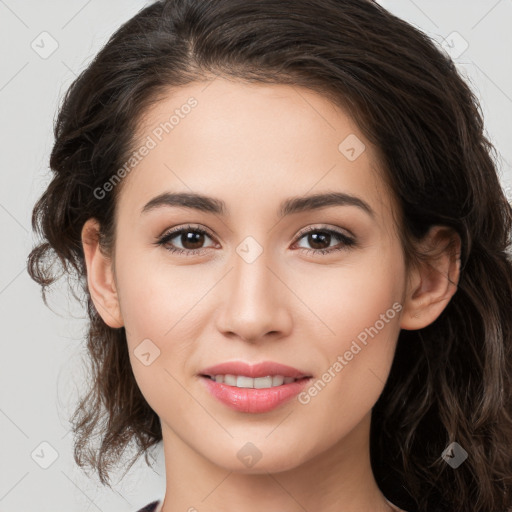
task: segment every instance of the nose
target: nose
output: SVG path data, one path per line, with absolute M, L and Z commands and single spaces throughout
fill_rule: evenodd
M 217 329 L 226 336 L 254 343 L 264 339 L 284 337 L 288 335 L 292 327 L 292 319 L 289 306 L 293 295 L 285 284 L 286 279 L 279 272 L 276 265 L 270 265 L 270 259 L 265 251 L 254 261 L 250 262 L 245 260 L 236 253 L 233 258 L 233 268 L 226 278 L 220 291 L 221 304 L 217 312 Z

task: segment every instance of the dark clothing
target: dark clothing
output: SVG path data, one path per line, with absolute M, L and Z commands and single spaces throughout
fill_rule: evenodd
M 159 504 L 160 504 L 160 501 L 158 500 L 153 502 L 152 502 L 141 509 L 137 512 L 154 512 Z

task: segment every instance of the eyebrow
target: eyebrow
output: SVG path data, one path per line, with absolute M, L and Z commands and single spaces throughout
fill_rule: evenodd
M 296 213 L 333 206 L 354 206 L 359 208 L 373 218 L 375 217 L 375 213 L 368 203 L 356 196 L 347 193 L 337 192 L 330 192 L 326 193 L 319 193 L 307 196 L 298 196 L 289 198 L 283 201 L 280 206 L 278 212 L 279 218 Z M 153 210 L 163 207 L 179 207 L 192 209 L 207 213 L 213 213 L 221 216 L 225 216 L 228 210 L 225 202 L 219 199 L 195 193 L 177 193 L 165 192 L 150 200 L 141 210 L 141 215 Z

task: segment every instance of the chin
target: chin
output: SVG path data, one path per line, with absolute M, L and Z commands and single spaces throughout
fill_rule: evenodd
M 207 457 L 216 465 L 234 473 L 247 474 L 256 474 L 277 473 L 294 469 L 304 462 L 304 457 L 301 458 L 299 453 L 290 446 L 281 446 L 282 450 L 277 446 L 273 446 L 267 442 L 266 447 L 258 448 L 258 442 L 252 443 L 249 441 L 241 445 L 237 442 L 237 447 L 233 449 L 228 449 L 222 452 L 219 457 Z M 234 455 L 226 457 L 226 453 Z

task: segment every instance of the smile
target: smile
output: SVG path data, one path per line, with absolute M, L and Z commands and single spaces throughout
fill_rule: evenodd
M 224 375 L 220 374 L 221 375 L 204 375 L 218 383 L 225 384 L 229 386 L 240 388 L 246 388 L 263 389 L 281 386 L 284 384 L 288 384 L 300 380 L 293 377 L 286 377 L 281 375 L 277 375 L 254 378 L 242 375 L 236 375 L 228 374 Z

